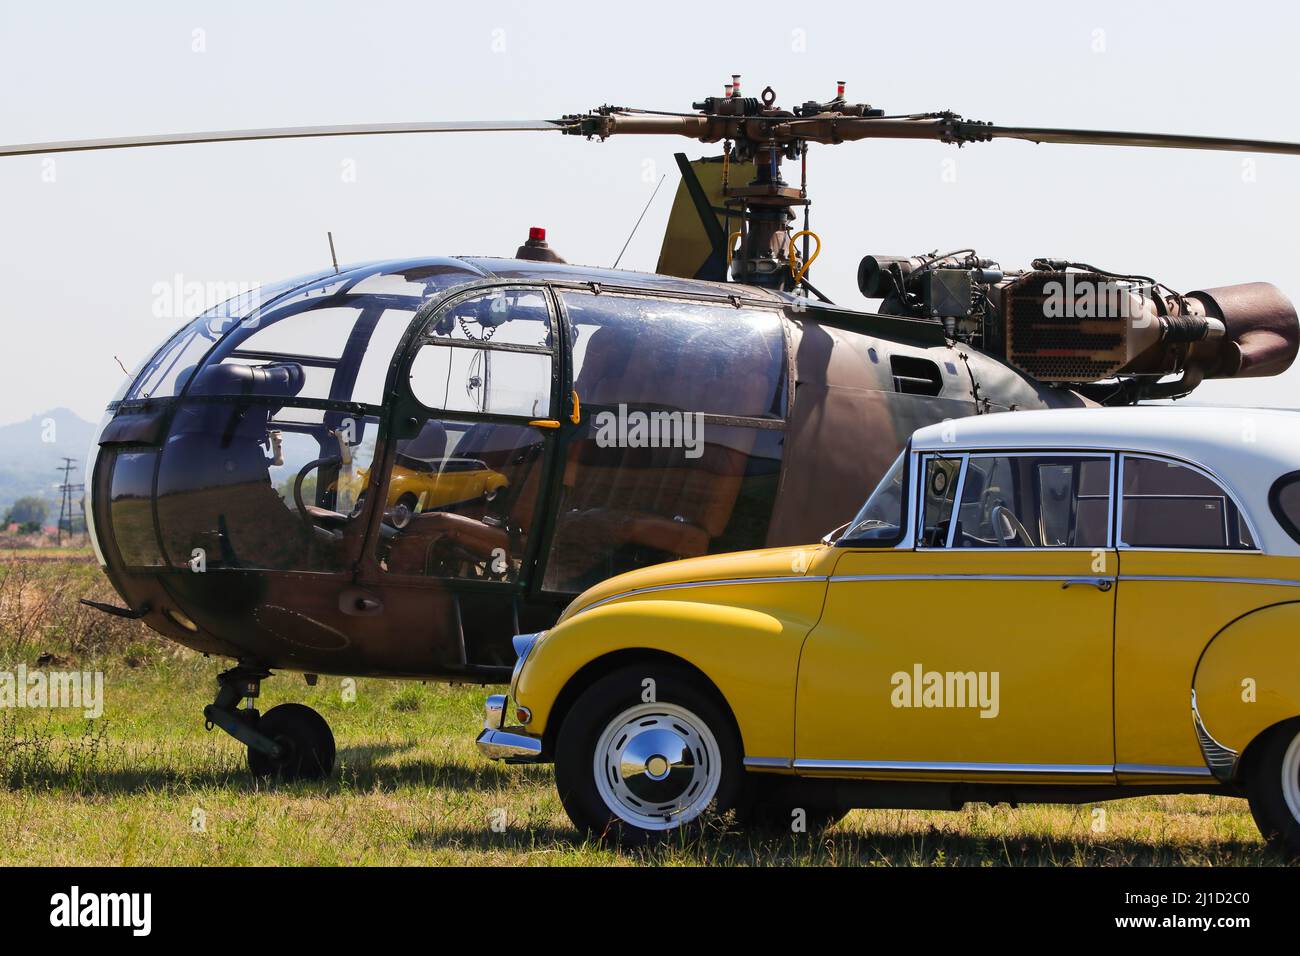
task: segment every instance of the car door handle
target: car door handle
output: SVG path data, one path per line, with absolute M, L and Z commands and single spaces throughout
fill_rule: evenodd
M 1102 578 L 1081 578 L 1065 580 L 1061 585 L 1062 589 L 1067 589 L 1074 585 L 1087 586 L 1092 586 L 1103 592 L 1109 591 L 1113 586 L 1113 581 L 1108 578 Z

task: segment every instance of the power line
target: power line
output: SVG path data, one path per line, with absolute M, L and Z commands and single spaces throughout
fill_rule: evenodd
M 84 483 L 71 483 L 70 477 L 76 465 L 76 459 L 64 456 L 63 460 L 64 464 L 55 469 L 63 473 L 63 481 L 59 486 L 61 496 L 60 505 L 60 511 L 57 527 L 57 542 L 61 547 L 63 534 L 65 527 L 71 539 L 76 530 L 75 525 L 76 517 L 73 505 L 73 493 L 84 492 Z

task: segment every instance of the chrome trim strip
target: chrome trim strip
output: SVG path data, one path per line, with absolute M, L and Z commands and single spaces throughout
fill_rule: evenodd
M 793 575 L 775 577 L 723 579 L 671 583 L 635 589 L 609 596 L 584 607 L 578 613 L 583 613 L 613 601 L 654 592 L 687 588 L 736 585 L 812 582 L 824 583 L 829 579 L 824 575 Z
M 1087 578 L 1089 583 L 1102 580 L 1113 581 L 1114 577 L 1102 575 L 1068 575 L 1058 574 L 1048 575 L 1026 574 L 939 573 L 935 574 L 881 574 L 835 575 L 830 577 L 830 583 L 837 583 L 874 580 L 885 581 L 975 580 L 990 581 L 1013 581 L 1074 582 Z
M 1128 575 L 1120 573 L 1119 580 L 1170 582 L 1205 583 L 1245 584 L 1293 587 L 1300 587 L 1300 581 L 1284 579 L 1175 575 Z
M 1108 509 L 1107 514 L 1107 550 L 1116 550 L 1118 539 L 1118 529 L 1117 520 L 1118 510 L 1117 497 L 1123 487 L 1119 482 L 1119 473 L 1121 458 L 1120 453 L 1114 452 L 1109 455 Z
M 1111 773 L 1138 775 L 1161 775 L 1191 777 L 1211 777 L 1211 771 L 1205 767 L 1144 764 L 1086 765 L 1070 765 L 926 762 L 825 760 L 790 760 L 786 758 L 747 757 L 743 759 L 744 766 L 763 769 L 830 770 L 921 772 L 980 772 L 1103 775 Z
M 1056 554 L 1067 553 L 1078 553 L 1091 555 L 1095 552 L 1101 550 L 1110 550 L 1101 548 L 1067 547 L 1054 546 L 1050 547 L 996 546 L 986 547 L 955 547 L 950 550 L 955 554 L 970 554 L 985 553 L 998 554 L 1031 552 Z M 919 549 L 925 553 L 940 552 L 949 550 L 943 547 Z
M 930 772 L 943 773 L 954 772 L 1028 774 L 1067 774 L 1093 776 L 1113 774 L 1114 765 L 1040 764 L 982 763 L 976 762 L 928 762 L 795 759 L 792 767 L 797 770 L 832 770 L 906 772 Z
M 1218 742 L 1208 731 L 1199 713 L 1195 688 L 1191 692 L 1191 708 L 1194 728 L 1203 757 L 1209 770 L 1215 778 L 1228 783 L 1235 775 L 1239 754 Z
M 970 465 L 970 455 L 963 455 L 949 516 L 949 528 L 945 543 L 945 548 L 952 549 L 954 545 L 956 535 L 960 521 L 960 512 L 966 479 Z
M 1198 777 L 1211 776 L 1210 770 L 1205 767 L 1139 764 L 1115 764 L 1116 773 L 1127 774 L 1193 776 Z
M 791 759 L 787 758 L 767 757 L 745 757 L 743 760 L 743 765 L 748 767 L 778 769 L 790 769 L 793 763 Z

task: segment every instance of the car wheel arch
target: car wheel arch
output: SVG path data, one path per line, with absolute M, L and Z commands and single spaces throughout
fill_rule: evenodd
M 1300 604 L 1300 601 L 1291 600 L 1287 601 L 1279 601 L 1269 604 L 1261 605 L 1241 614 L 1227 622 L 1212 635 L 1201 650 L 1194 665 L 1191 684 L 1194 691 L 1201 666 L 1205 660 L 1206 655 L 1218 639 L 1240 622 L 1262 612 L 1285 606 Z
M 652 648 L 623 648 L 599 656 L 586 663 L 568 679 L 557 696 L 550 712 L 543 738 L 543 753 L 552 754 L 560 731 L 572 708 L 583 692 L 603 677 L 620 669 L 637 664 L 675 668 L 687 672 L 718 704 L 727 717 L 744 754 L 744 740 L 739 724 L 728 700 L 713 680 L 695 664 L 675 654 Z

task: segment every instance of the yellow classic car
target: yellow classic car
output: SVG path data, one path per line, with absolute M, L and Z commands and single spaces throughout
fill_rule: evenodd
M 591 833 L 640 842 L 699 821 L 707 807 L 734 811 L 741 822 L 826 826 L 852 807 L 960 808 L 965 802 L 1085 802 L 1155 793 L 1199 792 L 1246 798 L 1264 837 L 1300 852 L 1300 413 L 1182 406 L 996 413 L 919 429 L 853 521 L 818 544 L 699 558 L 652 567 L 605 581 L 576 598 L 551 631 L 516 638 L 517 663 L 508 695 L 491 696 L 478 746 L 489 757 L 517 762 L 554 761 L 559 795 L 574 824 Z

